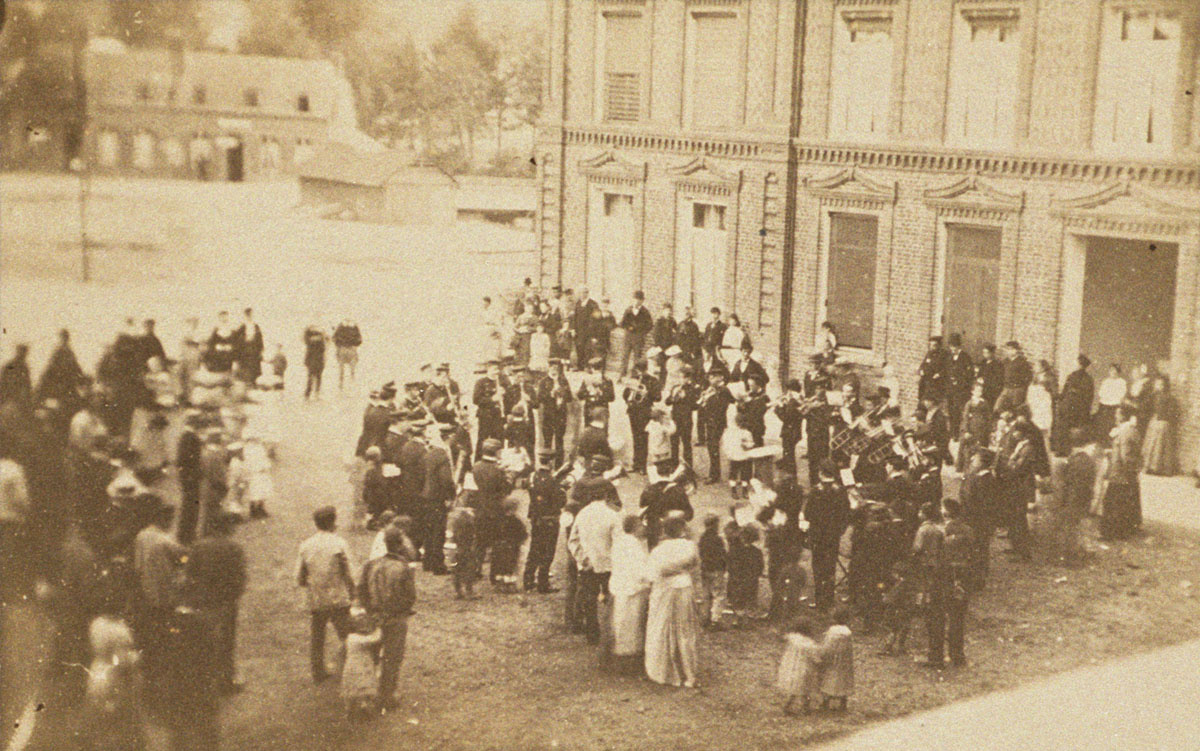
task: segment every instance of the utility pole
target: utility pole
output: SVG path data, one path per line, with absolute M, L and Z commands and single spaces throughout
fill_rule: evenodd
M 74 142 L 75 153 L 70 160 L 70 168 L 78 174 L 80 183 L 79 194 L 79 214 L 81 269 L 82 282 L 89 282 L 91 277 L 89 240 L 87 233 L 87 212 L 90 195 L 90 155 L 87 147 L 88 125 L 88 109 L 84 58 L 89 36 L 88 22 L 85 18 L 81 27 L 74 37 L 72 66 L 76 113 L 73 125 L 75 129 Z

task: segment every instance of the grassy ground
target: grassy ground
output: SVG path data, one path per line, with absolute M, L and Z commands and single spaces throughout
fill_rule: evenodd
M 292 377 L 272 518 L 237 532 L 251 562 L 250 587 L 241 607 L 239 665 L 248 690 L 228 703 L 223 718 L 227 748 L 259 750 L 413 748 L 464 749 L 781 747 L 808 743 L 872 722 L 1022 683 L 1047 674 L 1200 636 L 1200 535 L 1150 523 L 1145 539 L 1095 549 L 1086 569 L 1012 563 L 997 552 L 991 586 L 970 608 L 967 668 L 934 674 L 916 669 L 909 658 L 875 656 L 879 636 L 856 635 L 858 690 L 846 715 L 784 718 L 771 683 L 782 643 L 766 626 L 702 636 L 700 690 L 686 692 L 600 673 L 592 650 L 561 628 L 561 596 L 492 595 L 471 604 L 455 601 L 447 579 L 422 576 L 401 679 L 404 706 L 379 722 L 352 726 L 343 719 L 335 685 L 312 686 L 307 677 L 307 617 L 291 575 L 296 546 L 311 531 L 310 509 L 329 502 L 350 509 L 345 459 L 355 438 L 364 388 L 444 353 L 459 366 L 470 358 L 473 303 L 482 292 L 519 280 L 530 268 L 529 259 L 480 258 L 414 231 L 317 222 L 293 214 L 286 186 L 203 186 L 148 182 L 100 183 L 108 208 L 96 207 L 97 282 L 84 287 L 73 280 L 71 182 L 7 177 L 0 182 L 3 242 L 0 309 L 7 339 L 27 338 L 43 358 L 55 327 L 70 324 L 88 364 L 125 312 L 154 314 L 168 331 L 165 343 L 184 318 L 245 302 L 254 304 L 268 338 L 287 342 L 298 370 L 300 332 L 310 316 L 356 315 L 364 328 L 363 376 L 340 396 L 330 370 L 323 401 L 299 402 Z M 700 508 L 722 509 L 728 501 L 708 488 L 697 501 Z M 626 479 L 620 489 L 628 505 L 637 499 L 637 484 Z M 362 558 L 369 540 L 351 532 L 353 550 Z M 919 628 L 910 649 L 922 648 Z

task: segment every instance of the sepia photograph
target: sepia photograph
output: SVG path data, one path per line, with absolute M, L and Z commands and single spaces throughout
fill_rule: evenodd
M 1198 751 L 1200 728 L 1200 0 L 0 0 L 0 751 L 688 751 L 806 749 L 817 751 Z

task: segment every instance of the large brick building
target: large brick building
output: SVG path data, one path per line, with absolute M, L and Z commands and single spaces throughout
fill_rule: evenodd
M 96 172 L 237 180 L 295 172 L 295 166 L 331 140 L 363 138 L 356 127 L 353 92 L 345 77 L 329 61 L 279 58 L 212 52 L 136 48 L 111 51 L 89 50 L 86 60 L 88 127 L 84 142 L 91 169 Z
M 834 321 L 848 357 L 869 373 L 886 361 L 895 364 L 911 405 L 916 371 L 930 334 L 957 331 L 972 345 L 1018 338 L 1033 359 L 1048 359 L 1065 375 L 1082 349 L 1098 364 L 1156 361 L 1170 374 L 1185 414 L 1182 438 L 1186 467 L 1200 459 L 1200 211 L 1200 3 L 1179 0 L 550 0 L 550 56 L 545 120 L 538 140 L 540 273 L 543 282 L 587 287 L 623 307 L 632 289 L 642 288 L 651 302 L 693 303 L 702 319 L 712 304 L 738 312 L 768 362 L 785 374 L 799 371 L 821 320 Z

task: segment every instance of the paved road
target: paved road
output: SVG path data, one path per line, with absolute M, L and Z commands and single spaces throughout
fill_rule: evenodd
M 922 751 L 946 751 L 975 748 L 1000 751 L 1195 751 L 1200 747 L 1200 640 L 1069 672 L 1010 691 L 995 693 L 881 724 L 820 747 L 822 751 L 880 751 L 918 748 Z M 1188 478 L 1142 477 L 1145 518 L 1200 530 L 1200 492 Z

